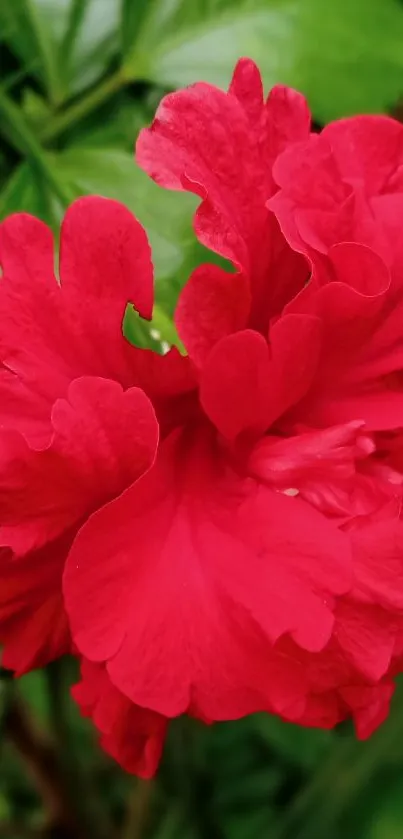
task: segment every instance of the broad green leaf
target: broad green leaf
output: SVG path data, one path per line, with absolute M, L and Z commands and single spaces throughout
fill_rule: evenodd
M 47 158 L 54 178 L 72 199 L 81 194 L 98 194 L 121 201 L 137 216 L 147 231 L 152 249 L 156 281 L 156 306 L 151 328 L 160 333 L 161 341 L 180 345 L 171 318 L 180 289 L 195 266 L 206 261 L 216 261 L 214 256 L 197 243 L 192 228 L 192 218 L 197 199 L 192 196 L 164 191 L 154 184 L 136 165 L 132 155 L 121 151 L 73 148 L 59 155 L 48 153 Z M 14 173 L 0 196 L 0 219 L 14 212 L 24 210 L 42 218 L 57 231 L 64 208 L 68 202 L 61 203 L 53 192 L 44 188 L 43 176 L 24 162 Z M 129 318 L 128 327 L 131 337 L 140 343 L 160 349 L 160 341 L 150 341 L 149 328 Z
M 148 322 L 141 318 L 131 305 L 127 306 L 123 322 L 123 331 L 125 336 L 130 342 L 138 347 L 153 349 L 156 353 L 161 354 L 165 353 L 170 347 L 175 346 L 184 352 L 184 348 L 180 341 L 174 324 L 172 318 L 165 313 L 158 304 L 154 304 L 152 321 Z
M 123 60 L 133 52 L 137 37 L 140 31 L 140 27 L 146 14 L 153 4 L 153 0 L 125 0 L 121 0 L 121 43 Z
M 193 196 L 168 192 L 155 185 L 137 166 L 132 155 L 114 150 L 85 149 L 71 149 L 58 156 L 54 155 L 54 166 L 66 184 L 78 194 L 94 193 L 119 200 L 131 209 L 147 230 L 153 251 L 157 280 L 163 280 L 180 271 L 190 251 L 194 246 L 194 236 L 191 225 L 193 212 L 198 201 Z
M 234 64 L 241 55 L 248 55 L 258 62 L 268 86 L 281 82 L 299 88 L 308 96 L 315 116 L 322 121 L 356 112 L 385 110 L 396 102 L 403 90 L 403 6 L 396 0 L 341 0 L 337 3 L 326 3 L 321 0 L 268 0 L 261 8 L 251 9 L 234 4 L 232 11 L 221 12 L 192 26 L 179 28 L 176 34 L 155 31 L 153 49 L 147 44 L 147 73 L 149 78 L 165 86 L 181 86 L 202 79 L 224 87 L 228 84 Z M 143 43 L 142 49 L 145 62 L 145 47 Z
M 68 21 L 68 16 L 71 0 L 18 0 L 0 5 L 0 23 L 4 39 L 33 73 L 42 83 L 51 99 L 55 104 L 63 99 L 63 84 L 57 54 L 56 45 L 61 38 Z
M 76 4 L 80 9 L 80 19 L 70 43 L 70 71 L 68 82 L 70 92 L 76 93 L 94 82 L 97 78 L 105 73 L 108 63 L 118 48 L 119 0 L 76 0 Z M 63 65 L 63 55 L 61 61 Z
M 53 168 L 68 190 L 76 195 L 92 193 L 121 201 L 133 212 L 146 229 L 151 245 L 155 270 L 157 303 L 166 314 L 172 316 L 180 290 L 194 268 L 204 262 L 217 263 L 231 269 L 227 263 L 198 243 L 192 227 L 193 215 L 199 199 L 187 193 L 176 193 L 165 190 L 156 185 L 137 165 L 132 154 L 110 149 L 86 149 L 72 148 L 59 155 L 52 155 Z M 164 340 L 172 341 L 163 328 Z
M 402 772 L 400 768 L 398 772 L 394 771 L 392 775 L 387 778 L 388 782 L 387 789 L 381 788 L 381 799 L 376 819 L 371 818 L 370 825 L 364 815 L 367 810 L 365 800 L 358 814 L 360 824 L 364 823 L 367 831 L 366 836 L 370 839 L 401 839 L 402 834 L 403 816 L 403 799 L 401 794 L 402 788 Z
M 122 18 L 126 31 L 124 42 L 123 61 L 124 73 L 127 78 L 147 77 L 147 70 L 150 56 L 156 51 L 161 40 L 165 40 L 173 35 L 182 31 L 187 32 L 190 27 L 215 19 L 225 9 L 245 8 L 256 5 L 255 0 L 191 0 L 147 0 L 146 5 L 144 0 L 137 5 L 129 0 L 122 0 Z M 134 5 L 137 9 L 136 17 L 134 13 Z
M 37 183 L 33 172 L 29 164 L 25 163 L 16 168 L 0 194 L 0 220 L 15 212 L 25 211 L 36 215 L 40 215 L 40 208 L 39 187 Z
M 178 336 L 174 325 L 172 321 L 158 305 L 154 307 L 152 323 L 150 325 L 150 330 L 151 336 L 156 342 L 160 341 L 161 350 L 164 350 L 164 343 L 170 345 L 174 345 L 180 349 L 184 353 L 185 349 Z
M 15 169 L 0 194 L 0 221 L 12 213 L 21 212 L 27 212 L 40 218 L 57 231 L 64 211 L 65 202 L 61 202 L 41 176 L 29 163 L 24 162 Z

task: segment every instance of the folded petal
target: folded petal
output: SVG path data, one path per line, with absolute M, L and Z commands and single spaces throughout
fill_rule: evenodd
M 99 378 L 83 377 L 71 383 L 66 399 L 57 400 L 52 411 L 53 437 L 48 447 L 41 450 L 31 448 L 20 434 L 5 430 L 0 437 L 0 542 L 18 554 L 23 554 L 41 547 L 67 530 L 103 503 L 118 494 L 149 467 L 154 459 L 158 438 L 158 426 L 151 403 L 141 390 L 134 388 L 124 391 L 118 383 Z
M 322 134 L 330 145 L 342 175 L 345 180 L 353 184 L 362 183 L 365 187 L 366 194 L 370 196 L 385 193 L 401 192 L 403 188 L 403 128 L 400 122 L 387 116 L 360 115 L 355 117 L 343 119 L 331 123 L 323 129 Z
M 244 330 L 228 337 L 219 342 L 212 351 L 204 368 L 201 383 L 201 402 L 207 414 L 222 434 L 229 439 L 234 439 L 243 431 L 249 431 L 256 434 L 264 433 L 270 422 L 270 398 L 275 388 L 272 378 L 269 347 L 262 335 L 251 330 Z
M 387 679 L 378 685 L 368 686 L 347 687 L 340 690 L 341 697 L 347 705 L 354 720 L 357 737 L 361 740 L 367 739 L 386 719 L 389 715 L 390 705 L 395 689 L 395 685 Z
M 333 629 L 332 597 L 348 589 L 351 581 L 348 538 L 303 502 L 272 491 L 248 478 L 241 478 L 219 459 L 209 432 L 199 430 L 198 437 L 175 434 L 162 445 L 154 468 L 120 497 L 93 516 L 81 530 L 70 552 L 63 586 L 75 641 L 86 658 L 105 662 L 113 683 L 132 701 L 171 717 L 189 709 L 207 719 L 229 719 L 266 708 L 279 710 L 303 702 L 305 688 L 299 665 L 276 651 L 275 644 L 287 632 L 305 649 L 320 650 L 327 642 Z
M 294 415 L 301 422 L 309 426 L 326 426 L 363 419 L 370 430 L 382 430 L 400 427 L 403 421 L 403 403 L 399 383 L 394 383 L 392 373 L 401 369 L 403 362 L 403 349 L 400 324 L 400 297 L 395 303 L 396 295 L 391 291 L 388 270 L 380 256 L 362 244 L 344 243 L 329 250 L 329 258 L 336 273 L 336 279 L 319 288 L 306 289 L 286 308 L 290 311 L 310 313 L 323 321 L 322 351 L 312 387 Z
M 81 664 L 81 681 L 72 688 L 72 694 L 79 706 L 83 716 L 91 717 L 100 733 L 100 742 L 105 751 L 119 763 L 125 770 L 145 779 L 151 778 L 157 770 L 163 747 L 168 722 L 166 718 L 154 712 L 131 703 L 111 682 L 104 666 L 84 659 Z
M 243 276 L 242 280 L 233 279 L 234 288 L 248 284 L 252 302 L 250 315 L 252 328 L 267 329 L 269 317 L 279 313 L 278 305 L 285 291 L 280 278 L 292 262 L 295 273 L 287 288 L 298 290 L 303 287 L 307 272 L 305 264 L 299 255 L 293 255 L 280 233 L 275 220 L 266 207 L 266 202 L 276 189 L 272 176 L 272 167 L 277 156 L 288 146 L 309 136 L 310 117 L 306 102 L 300 94 L 281 86 L 275 87 L 264 102 L 261 78 L 256 66 L 249 59 L 241 59 L 236 67 L 228 94 L 209 84 L 200 83 L 164 97 L 151 127 L 140 132 L 136 148 L 137 159 L 142 168 L 161 185 L 170 189 L 186 189 L 201 197 L 202 202 L 195 215 L 195 229 L 200 242 L 230 260 Z M 236 290 L 231 291 L 231 282 L 217 281 L 217 272 L 213 272 L 213 280 L 220 286 L 212 291 L 210 269 L 206 267 L 193 283 L 200 292 L 201 275 L 205 277 L 207 298 L 212 293 L 223 301 L 227 289 L 229 311 L 234 312 Z M 186 292 L 183 305 L 187 307 L 189 298 Z M 201 312 L 198 322 L 206 320 Z M 181 329 L 184 318 L 179 314 Z
M 175 321 L 180 338 L 193 361 L 200 367 L 214 346 L 220 339 L 244 328 L 247 324 L 251 303 L 249 286 L 244 275 L 240 273 L 231 274 L 214 265 L 204 265 L 196 269 L 190 277 L 181 293 L 175 313 Z
M 326 254 L 331 246 L 339 242 L 358 242 L 372 247 L 385 256 L 385 240 L 375 221 L 361 186 L 344 179 L 340 168 L 340 164 L 326 135 L 323 131 L 320 135 L 312 135 L 306 141 L 285 149 L 275 162 L 273 169 L 273 176 L 280 190 L 268 200 L 268 205 L 275 214 L 282 230 L 291 247 L 307 255 L 315 264 L 319 263 L 317 254 Z
M 271 329 L 269 345 L 260 333 L 250 330 L 244 330 L 223 339 L 214 346 L 203 368 L 200 385 L 200 398 L 206 413 L 225 437 L 233 439 L 244 430 L 255 434 L 264 433 L 272 423 L 292 405 L 298 402 L 309 389 L 315 374 L 321 343 L 321 324 L 318 318 L 290 314 L 278 320 Z
M 11 216 L 0 225 L 0 261 L 3 273 L 0 289 L 0 313 L 2 326 L 0 338 L 0 392 L 2 396 L 1 423 L 13 427 L 15 419 L 23 432 L 36 441 L 44 438 L 52 403 L 60 396 L 64 396 L 71 380 L 82 375 L 99 375 L 118 379 L 125 387 L 136 384 L 136 351 L 123 337 L 122 324 L 126 306 L 130 301 L 144 317 L 151 317 L 153 290 L 150 250 L 144 230 L 128 210 L 117 202 L 95 197 L 88 197 L 77 200 L 67 212 L 61 231 L 60 286 L 53 275 L 52 233 L 41 222 L 25 214 Z
M 294 437 L 282 438 L 277 439 L 271 436 L 264 437 L 256 444 L 251 453 L 248 464 L 248 472 L 278 488 L 296 487 L 300 489 L 305 483 L 313 480 L 330 482 L 337 479 L 341 480 L 355 476 L 355 462 L 357 458 L 371 453 L 376 446 L 363 434 L 363 422 L 358 421 L 321 430 L 307 432 Z
M 362 603 L 357 599 L 347 598 L 338 603 L 336 614 L 335 634 L 338 644 L 347 660 L 352 663 L 357 673 L 370 682 L 377 682 L 386 674 L 392 659 L 397 626 L 396 617 L 386 610 L 370 603 Z
M 241 59 L 235 70 L 228 94 L 208 84 L 200 83 L 163 98 L 151 128 L 142 131 L 137 142 L 136 152 L 138 162 L 159 184 L 172 189 L 189 189 L 205 199 L 196 216 L 196 230 L 203 243 L 230 259 L 240 267 L 245 267 L 252 256 L 250 245 L 262 231 L 267 219 L 264 203 L 269 196 L 271 188 L 271 167 L 275 158 L 288 143 L 298 141 L 309 134 L 310 117 L 306 104 L 298 93 L 283 87 L 274 88 L 268 101 L 264 103 L 261 81 L 257 69 L 250 60 Z
M 46 288 L 52 289 L 54 284 L 54 248 L 52 232 L 42 221 L 25 213 L 21 213 L 9 216 L 0 226 L 0 263 L 5 278 L 12 277 L 21 284 L 39 283 Z
M 136 153 L 138 162 L 157 182 L 166 187 L 176 189 L 189 189 L 204 199 L 196 217 L 196 231 L 202 242 L 241 267 L 247 265 L 249 244 L 256 236 L 256 224 L 260 227 L 266 223 L 268 214 L 265 208 L 266 188 L 260 147 L 260 125 L 258 121 L 255 131 L 251 130 L 250 107 L 231 93 L 227 93 L 208 84 L 198 83 L 184 90 L 167 96 L 162 100 L 151 128 L 142 130 L 137 141 Z M 261 120 L 264 106 L 262 97 L 254 111 Z
M 131 302 L 141 317 L 151 319 L 153 303 L 153 273 L 150 249 L 145 231 L 125 206 L 116 201 L 92 196 L 86 196 L 76 200 L 67 211 L 61 228 L 60 265 L 60 280 L 65 292 L 80 294 L 89 305 L 102 304 L 102 325 L 105 340 L 109 337 L 108 332 L 119 324 L 118 317 L 122 318 L 127 302 Z
M 403 523 L 396 515 L 379 521 L 366 521 L 362 527 L 354 527 L 351 531 L 351 538 L 353 543 L 355 560 L 354 564 L 356 581 L 358 589 L 370 602 L 378 604 L 389 610 L 395 610 L 399 612 L 403 609 Z
M 9 556 L 0 560 L 0 644 L 3 645 L 2 665 L 20 675 L 32 669 L 43 666 L 54 659 L 71 652 L 72 644 L 63 602 L 61 586 L 63 568 L 72 539 L 72 534 L 68 533 L 45 547 L 17 560 Z

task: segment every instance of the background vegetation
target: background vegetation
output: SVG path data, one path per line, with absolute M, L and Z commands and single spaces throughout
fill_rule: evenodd
M 192 238 L 191 221 L 195 200 L 190 196 L 162 192 L 135 167 L 132 146 L 139 128 L 149 122 L 164 92 L 200 79 L 227 86 L 236 58 L 251 55 L 261 66 L 267 86 L 282 81 L 299 88 L 309 97 L 316 123 L 360 111 L 402 113 L 400 98 L 403 94 L 403 4 L 395 0 L 211 0 L 0 0 L 0 216 L 24 209 L 41 217 L 57 231 L 65 206 L 78 194 L 96 193 L 120 199 L 136 213 L 149 232 L 156 264 L 157 306 L 154 325 L 169 342 L 173 334 L 171 316 L 178 290 L 193 266 L 210 257 Z M 334 732 L 305 731 L 265 716 L 204 728 L 186 720 L 173 724 L 158 780 L 148 785 L 126 776 L 96 746 L 94 734 L 69 701 L 68 686 L 75 678 L 75 664 L 67 660 L 24 678 L 17 686 L 3 670 L 0 676 L 0 838 L 22 839 L 26 836 L 77 839 L 326 839 L 400 839 L 403 835 L 403 695 L 398 693 L 389 722 L 367 743 L 357 743 L 349 724 Z M 134 320 L 126 328 L 139 341 L 152 341 Z

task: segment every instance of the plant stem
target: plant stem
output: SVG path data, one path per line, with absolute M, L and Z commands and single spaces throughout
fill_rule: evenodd
M 5 124 L 9 129 L 13 143 L 17 150 L 27 156 L 37 168 L 64 206 L 66 206 L 71 202 L 73 195 L 66 185 L 60 181 L 58 175 L 54 172 L 46 154 L 30 128 L 20 110 L 4 91 L 0 89 L 0 115 L 3 119 Z
M 152 799 L 154 788 L 153 782 L 139 779 L 135 783 L 129 797 L 125 820 L 121 836 L 121 839 L 143 839 L 144 833 L 149 817 L 150 804 Z
M 53 140 L 80 120 L 87 116 L 94 110 L 105 102 L 114 94 L 125 86 L 127 82 L 121 71 L 119 71 L 105 79 L 88 93 L 51 119 L 40 134 L 40 140 L 46 143 Z
M 72 812 L 70 799 L 66 791 L 63 778 L 60 773 L 57 757 L 50 743 L 36 727 L 26 707 L 18 697 L 15 695 L 7 710 L 4 723 L 4 735 L 10 741 L 22 758 L 45 805 L 51 823 L 55 828 L 59 828 L 63 835 L 76 839 L 87 839 L 86 832 L 81 830 Z
M 44 671 L 47 683 L 47 687 L 49 707 L 49 714 L 51 722 L 53 736 L 58 749 L 62 753 L 69 742 L 69 733 L 67 719 L 66 698 L 68 694 L 64 671 L 64 660 L 57 660 L 48 665 Z
M 210 779 L 204 765 L 198 745 L 198 741 L 201 734 L 200 725 L 194 720 L 184 716 L 175 721 L 174 738 L 172 742 L 172 752 L 173 762 L 172 771 L 177 782 L 178 799 L 187 825 L 194 825 L 194 835 L 202 839 L 224 839 L 222 829 L 215 817 L 211 796 Z
M 317 839 L 329 835 L 330 831 L 349 808 L 355 797 L 377 774 L 396 743 L 400 742 L 403 732 L 403 715 L 396 711 L 368 741 L 360 742 L 342 738 L 331 752 L 328 759 L 323 762 L 306 786 L 288 807 L 278 832 L 274 835 L 276 839 Z
M 69 659 L 60 659 L 49 664 L 45 671 L 48 688 L 49 710 L 53 735 L 56 746 L 60 773 L 63 778 L 69 798 L 70 804 L 85 832 L 86 836 L 92 839 L 110 839 L 111 831 L 108 815 L 104 811 L 99 795 L 93 789 L 89 779 L 78 761 L 74 751 L 69 722 L 70 701 L 69 690 L 70 682 L 68 668 L 70 663 Z
M 36 46 L 35 52 L 40 56 L 40 61 L 45 79 L 48 96 L 54 106 L 63 99 L 63 88 L 59 73 L 57 57 L 52 41 L 47 35 L 46 29 L 43 25 L 37 3 L 30 0 L 25 0 L 24 6 L 24 10 L 29 31 L 30 37 L 34 42 Z

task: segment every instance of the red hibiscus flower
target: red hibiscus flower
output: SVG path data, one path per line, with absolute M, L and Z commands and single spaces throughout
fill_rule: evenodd
M 1 446 L 0 542 L 7 552 L 2 563 L 6 593 L 0 601 L 0 624 L 10 665 L 21 671 L 70 647 L 66 628 L 64 644 L 48 643 L 56 616 L 64 615 L 61 581 L 74 645 L 83 658 L 82 681 L 75 689 L 76 699 L 100 730 L 103 746 L 130 770 L 147 776 L 156 769 L 167 719 L 186 712 L 207 721 L 234 719 L 260 710 L 304 724 L 329 727 L 352 715 L 360 736 L 367 736 L 386 716 L 402 654 L 403 601 L 400 451 L 395 431 L 402 423 L 390 418 L 401 402 L 397 336 L 370 347 L 375 326 L 380 335 L 398 290 L 398 274 L 380 245 L 355 231 L 366 224 L 368 196 L 357 186 L 352 227 L 324 250 L 294 237 L 295 207 L 279 180 L 278 168 L 311 143 L 308 110 L 302 97 L 286 88 L 275 88 L 265 103 L 259 73 L 250 61 L 238 64 L 228 94 L 204 84 L 167 96 L 151 128 L 140 135 L 138 153 L 141 164 L 165 187 L 190 189 L 203 198 L 194 223 L 199 240 L 232 262 L 235 272 L 204 265 L 189 278 L 177 306 L 176 323 L 188 356 L 173 352 L 163 357 L 131 347 L 122 336 L 122 321 L 127 301 L 145 318 L 151 315 L 152 291 L 149 251 L 144 233 L 125 208 L 98 198 L 75 203 L 62 229 L 60 287 L 52 275 L 48 234 L 25 216 L 6 222 L 1 236 L 5 333 L 0 342 L 0 390 L 6 395 Z M 38 639 L 22 664 L 22 643 L 28 615 Z M 336 209 L 345 203 L 344 175 L 330 189 Z M 38 578 L 51 604 L 38 620 Z M 321 193 L 321 169 L 312 168 L 310 199 Z M 373 408 L 381 393 L 387 398 L 384 422 Z M 339 354 L 348 370 L 338 374 Z M 301 189 L 309 173 L 302 165 Z M 336 348 L 345 333 L 346 347 Z
M 366 736 L 386 716 L 393 687 L 390 676 L 396 661 L 401 620 L 401 596 L 392 581 L 401 563 L 402 530 L 398 515 L 400 488 L 381 468 L 375 441 L 368 435 L 358 399 L 339 421 L 310 423 L 306 407 L 329 358 L 328 322 L 317 300 L 323 286 L 341 289 L 339 306 L 334 315 L 336 337 L 353 315 L 362 330 L 382 311 L 390 288 L 388 268 L 381 255 L 360 238 L 341 244 L 332 264 L 310 278 L 313 259 L 282 234 L 272 205 L 278 193 L 276 161 L 309 141 L 309 115 L 303 99 L 292 91 L 277 87 L 264 102 L 259 73 L 250 61 L 239 63 L 228 94 L 202 83 L 164 98 L 151 129 L 141 133 L 137 147 L 139 163 L 164 187 L 193 190 L 203 199 L 194 222 L 199 240 L 233 262 L 235 273 L 207 265 L 196 270 L 184 288 L 175 314 L 178 331 L 199 376 L 193 414 L 176 415 L 176 428 L 161 436 L 157 457 L 151 468 L 120 496 L 93 515 L 81 529 L 68 558 L 64 590 L 75 642 L 84 655 L 103 666 L 117 689 L 136 704 L 168 717 L 187 712 L 212 720 L 231 719 L 263 709 L 305 724 L 331 726 L 347 715 L 354 716 L 360 736 Z M 382 375 L 390 374 L 386 347 Z

